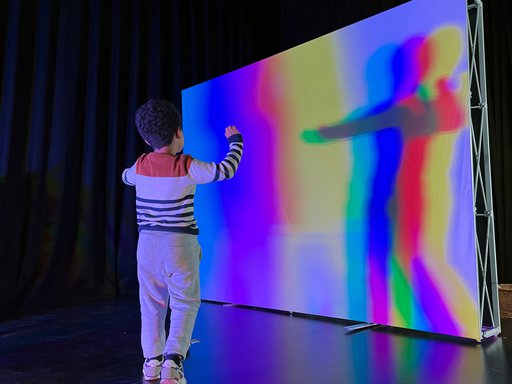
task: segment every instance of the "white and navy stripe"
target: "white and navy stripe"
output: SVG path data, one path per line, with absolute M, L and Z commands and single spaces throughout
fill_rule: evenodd
M 152 229 L 176 231 L 178 229 L 181 231 L 192 233 L 198 233 L 197 223 L 194 217 L 194 195 L 191 194 L 179 199 L 169 200 L 159 200 L 136 197 L 136 201 L 137 223 L 141 229 Z

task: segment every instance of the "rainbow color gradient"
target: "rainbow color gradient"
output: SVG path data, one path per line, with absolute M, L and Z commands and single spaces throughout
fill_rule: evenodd
M 183 91 L 183 118 L 186 152 L 204 161 L 220 161 L 228 148 L 222 131 L 226 125 L 237 125 L 244 136 L 244 156 L 237 174 L 233 180 L 198 187 L 195 207 L 204 255 L 201 266 L 203 299 L 369 322 L 476 339 L 481 339 L 474 223 L 470 130 L 468 124 L 468 63 L 465 1 L 415 0 L 284 52 Z

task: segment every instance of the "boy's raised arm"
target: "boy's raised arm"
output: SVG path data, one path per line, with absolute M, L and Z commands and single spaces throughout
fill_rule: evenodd
M 195 183 L 200 184 L 225 180 L 233 177 L 237 170 L 243 153 L 243 137 L 235 126 L 228 126 L 225 131 L 225 135 L 228 140 L 230 149 L 224 159 L 219 163 L 210 162 L 210 163 L 205 162 L 195 159 L 192 162 L 188 173 Z

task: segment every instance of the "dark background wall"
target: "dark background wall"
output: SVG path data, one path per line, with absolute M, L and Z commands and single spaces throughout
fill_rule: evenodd
M 0 0 L 0 316 L 99 297 L 134 293 L 137 288 L 135 269 L 136 230 L 132 189 L 122 187 L 120 173 L 144 148 L 132 122 L 137 106 L 150 97 L 171 99 L 179 106 L 182 89 L 274 54 L 405 2 L 396 0 L 277 0 L 273 1 L 199 0 L 59 0 Z M 512 26 L 506 19 L 512 10 L 508 2 L 488 2 L 485 11 L 492 164 L 500 282 L 512 282 L 512 262 L 510 258 L 512 243 L 512 157 L 510 97 L 512 60 Z

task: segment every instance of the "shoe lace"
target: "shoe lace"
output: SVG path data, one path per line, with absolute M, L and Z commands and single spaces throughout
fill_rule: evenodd
M 161 365 L 161 361 L 155 360 L 150 360 L 149 362 L 145 362 L 145 365 L 149 367 L 156 367 L 160 365 Z

